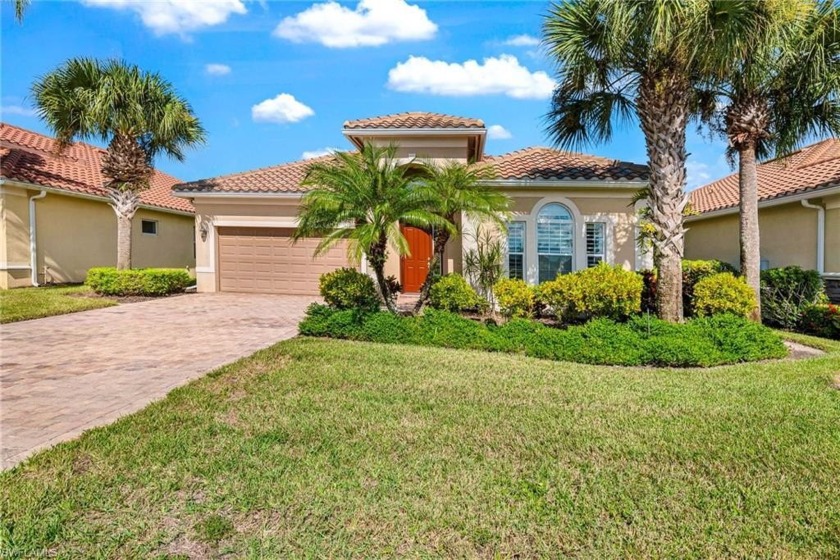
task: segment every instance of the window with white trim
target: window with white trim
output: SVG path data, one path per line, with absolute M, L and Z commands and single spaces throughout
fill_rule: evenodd
M 538 264 L 538 283 L 554 280 L 558 275 L 571 272 L 573 268 L 574 242 L 574 220 L 572 214 L 566 206 L 558 203 L 552 203 L 544 206 L 537 215 L 536 228 Z
M 524 262 L 525 240 L 525 222 L 512 222 L 508 224 L 507 250 L 508 248 L 508 277 L 514 279 L 524 279 Z
M 157 230 L 158 222 L 154 220 L 141 220 L 141 230 L 143 234 L 152 235 L 157 235 Z
M 590 222 L 586 224 L 586 253 L 587 267 L 593 267 L 606 260 L 606 224 L 602 222 Z

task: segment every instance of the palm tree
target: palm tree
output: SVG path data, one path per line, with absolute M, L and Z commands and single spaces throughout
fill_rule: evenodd
M 694 86 L 698 51 L 708 33 L 710 0 L 570 0 L 552 5 L 543 23 L 543 40 L 550 55 L 559 63 L 558 82 L 547 117 L 547 130 L 556 145 L 567 148 L 611 140 L 615 124 L 638 120 L 644 135 L 650 171 L 650 218 L 659 271 L 658 307 L 661 318 L 674 322 L 682 320 L 682 260 L 684 245 L 683 211 L 687 203 L 685 190 L 686 127 L 695 103 Z
M 400 229 L 401 223 L 427 228 L 434 226 L 444 228 L 450 227 L 448 223 L 428 210 L 429 201 L 422 191 L 415 186 L 416 176 L 411 166 L 396 160 L 396 146 L 381 147 L 366 142 L 359 153 L 336 152 L 331 159 L 313 162 L 308 168 L 303 184 L 314 188 L 304 195 L 299 212 L 299 223 L 294 235 L 294 241 L 310 237 L 322 238 L 316 249 L 317 256 L 344 239 L 348 242 L 348 253 L 356 263 L 366 258 L 374 272 L 383 301 L 390 311 L 396 312 L 394 298 L 384 273 L 389 247 L 401 255 L 409 253 L 408 244 Z
M 188 103 L 176 93 L 172 85 L 157 74 L 144 72 L 136 66 L 115 60 L 101 61 L 85 58 L 69 60 L 34 83 L 31 87 L 39 115 L 55 135 L 61 148 L 78 139 L 98 139 L 109 144 L 102 161 L 102 173 L 108 180 L 104 186 L 118 219 L 117 268 L 131 269 L 131 223 L 139 204 L 139 193 L 148 188 L 155 155 L 164 154 L 180 161 L 184 160 L 184 149 L 204 142 L 206 133 Z
M 709 106 L 703 115 L 705 122 L 728 139 L 730 160 L 737 158 L 739 170 L 740 214 L 740 254 L 742 274 L 755 293 L 756 307 L 752 318 L 760 322 L 760 239 L 758 215 L 757 159 L 773 155 L 777 157 L 787 154 L 810 136 L 837 135 L 840 131 L 840 26 L 840 6 L 832 0 L 787 0 L 783 2 L 764 0 L 747 0 L 728 4 L 729 10 L 721 10 L 721 16 L 731 19 L 728 29 L 743 29 L 734 40 L 719 40 L 707 51 L 710 73 Z
M 439 165 L 428 163 L 424 164 L 424 175 L 420 182 L 420 187 L 431 202 L 429 210 L 450 224 L 452 228 L 435 228 L 433 238 L 433 257 L 426 277 L 420 291 L 420 295 L 414 309 L 415 313 L 419 312 L 427 302 L 434 277 L 434 271 L 438 270 L 443 260 L 445 248 L 451 237 L 452 233 L 458 229 L 459 218 L 464 215 L 476 223 L 487 221 L 493 222 L 503 229 L 506 228 L 506 217 L 510 204 L 510 198 L 484 182 L 496 176 L 492 167 L 485 165 L 470 165 L 454 161 Z
M 22 23 L 24 15 L 26 11 L 31 3 L 31 0 L 11 0 L 14 2 L 15 16 L 18 23 Z

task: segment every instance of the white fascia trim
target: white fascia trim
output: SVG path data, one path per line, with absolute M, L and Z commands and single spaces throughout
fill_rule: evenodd
M 214 267 L 210 266 L 205 266 L 207 267 L 196 267 L 195 270 L 196 274 L 215 273 L 215 271 Z
M 45 191 L 59 195 L 101 202 L 110 203 L 107 197 L 74 192 L 36 184 L 17 181 L 12 181 L 4 179 L 0 179 L 0 186 L 7 184 L 11 186 L 28 189 Z M 193 212 L 183 211 L 145 204 L 141 204 L 137 207 L 145 210 L 192 217 L 196 214 Z
M 22 262 L 0 262 L 0 271 L 19 270 L 30 270 L 32 266 L 28 263 Z
M 251 227 L 274 228 L 298 228 L 298 218 L 294 217 L 278 217 L 278 218 L 267 220 L 254 220 L 216 219 L 213 220 L 213 225 L 217 227 Z
M 578 187 L 601 188 L 611 188 L 629 189 L 637 191 L 648 185 L 648 181 L 617 181 L 589 180 L 545 180 L 493 179 L 482 182 L 487 185 L 500 188 L 511 187 L 542 189 L 549 188 L 573 188 Z
M 306 192 L 217 192 L 173 191 L 173 195 L 182 198 L 192 199 L 213 198 L 226 198 L 269 199 L 273 198 L 278 199 L 300 199 Z
M 342 132 L 345 136 L 406 136 L 429 135 L 454 136 L 485 136 L 487 132 L 487 128 L 413 128 L 409 129 L 403 128 L 381 128 L 349 129 L 345 128 Z
M 835 186 L 823 189 L 819 189 L 758 202 L 758 207 L 761 208 L 771 207 L 780 205 L 828 196 L 835 194 L 840 194 L 840 186 Z M 685 222 L 692 222 L 732 214 L 737 214 L 741 211 L 738 205 L 693 216 L 689 216 L 685 218 Z

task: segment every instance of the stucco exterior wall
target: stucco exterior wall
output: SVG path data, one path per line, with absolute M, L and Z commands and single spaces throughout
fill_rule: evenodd
M 772 268 L 791 265 L 796 265 L 809 269 L 817 269 L 817 211 L 802 206 L 799 201 L 786 204 L 759 209 L 760 244 L 761 258 Z M 739 218 L 737 213 L 722 216 L 690 221 L 687 226 L 685 257 L 689 259 L 718 259 L 738 266 L 740 259 L 739 236 Z M 827 212 L 826 237 L 833 242 L 826 245 L 826 272 L 840 272 L 840 268 L 829 268 L 829 261 L 835 266 L 840 257 L 830 256 L 840 253 L 840 228 L 837 224 L 840 213 Z
M 467 136 L 455 136 L 443 138 L 439 137 L 410 136 L 412 137 L 401 136 L 391 137 L 383 136 L 364 137 L 364 140 L 379 146 L 385 146 L 392 144 L 397 145 L 397 158 L 411 158 L 437 160 L 453 160 L 467 162 L 469 147 L 469 140 Z
M 826 208 L 825 253 L 825 272 L 840 275 L 840 194 L 832 197 L 826 197 L 823 201 Z
M 48 192 L 46 197 L 36 201 L 37 270 L 39 283 L 83 282 L 89 268 L 96 266 L 116 266 L 116 218 L 114 212 L 106 202 Z M 193 268 L 195 264 L 193 244 L 194 220 L 191 216 L 140 208 L 133 221 L 132 263 L 135 268 L 156 267 Z M 30 286 L 29 221 L 28 197 L 39 191 L 3 187 L 9 191 L 3 195 L 3 217 L 4 239 L 0 240 L 5 248 L 7 262 L 25 262 L 26 270 L 5 271 L 0 281 L 0 287 Z M 145 219 L 157 221 L 157 235 L 142 234 L 141 221 Z M 11 193 L 16 190 L 24 194 Z
M 27 190 L 14 188 L 4 185 L 0 194 L 0 269 L 0 288 L 5 289 L 30 285 L 29 228 L 28 195 Z

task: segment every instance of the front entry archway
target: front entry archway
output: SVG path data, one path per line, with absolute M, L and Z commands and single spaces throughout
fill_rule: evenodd
M 404 293 L 418 293 L 428 273 L 433 251 L 433 245 L 432 236 L 427 232 L 419 228 L 404 225 L 400 228 L 408 243 L 410 254 L 401 257 L 401 282 Z

